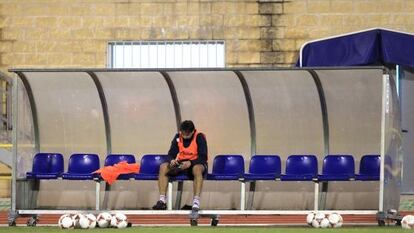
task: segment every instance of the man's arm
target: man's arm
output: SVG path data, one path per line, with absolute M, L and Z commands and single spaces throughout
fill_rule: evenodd
M 207 164 L 207 156 L 208 152 L 207 143 L 206 139 L 204 135 L 204 134 L 199 133 L 201 134 L 198 134 L 196 139 L 198 150 L 198 157 L 196 160 L 192 160 L 191 163 L 192 165 L 199 164 Z
M 178 146 L 177 137 L 178 139 L 178 135 L 177 133 L 171 142 L 171 145 L 169 150 L 168 153 L 168 162 L 170 162 L 170 161 L 175 159 L 179 151 Z

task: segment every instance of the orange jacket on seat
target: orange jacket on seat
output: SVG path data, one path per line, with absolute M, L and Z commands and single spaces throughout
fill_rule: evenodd
M 112 166 L 106 166 L 93 172 L 94 173 L 100 173 L 102 178 L 109 184 L 110 184 L 114 183 L 117 179 L 119 175 L 124 174 L 135 173 L 139 173 L 140 167 L 140 165 L 136 163 L 132 164 L 128 164 L 126 161 L 122 161 Z

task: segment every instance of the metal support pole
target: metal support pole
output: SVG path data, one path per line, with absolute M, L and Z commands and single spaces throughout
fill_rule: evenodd
M 246 199 L 245 190 L 245 181 L 241 181 L 241 193 L 240 206 L 240 210 L 244 211 L 245 209 L 245 203 Z
M 100 180 L 96 181 L 96 187 L 95 202 L 95 210 L 100 210 L 100 181 L 98 181 Z
M 12 178 L 11 197 L 12 201 L 11 206 L 11 211 L 14 212 L 16 211 L 16 200 L 17 194 L 16 196 L 17 179 L 16 177 L 17 173 L 16 168 L 17 170 L 17 156 L 18 150 L 17 146 L 18 140 L 17 134 L 18 128 L 18 78 L 14 76 L 13 81 L 13 91 L 12 96 L 13 100 L 12 109 L 13 114 L 12 115 L 13 121 L 12 142 L 13 146 L 12 153 Z
M 172 182 L 168 182 L 167 201 L 167 210 L 172 210 L 172 200 L 173 186 Z
M 316 212 L 319 208 L 319 184 L 320 183 L 316 182 L 314 184 L 314 209 Z
M 383 77 L 382 99 L 382 103 L 381 124 L 381 145 L 380 152 L 381 156 L 380 173 L 380 181 L 379 200 L 379 211 L 384 211 L 384 178 L 385 156 L 385 128 L 386 120 L 387 96 L 388 81 L 389 75 L 384 74 Z

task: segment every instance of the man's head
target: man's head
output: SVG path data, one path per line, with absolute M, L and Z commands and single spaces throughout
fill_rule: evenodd
M 184 139 L 188 139 L 192 137 L 194 133 L 195 129 L 194 123 L 190 120 L 186 120 L 182 122 L 180 126 L 180 132 L 182 136 Z

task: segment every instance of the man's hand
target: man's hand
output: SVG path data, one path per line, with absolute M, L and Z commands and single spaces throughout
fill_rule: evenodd
M 180 167 L 184 170 L 185 169 L 187 169 L 191 166 L 191 162 L 189 161 L 186 161 L 182 162 L 182 167 Z
M 179 162 L 176 160 L 174 159 L 170 161 L 170 167 L 174 167 L 179 165 Z

